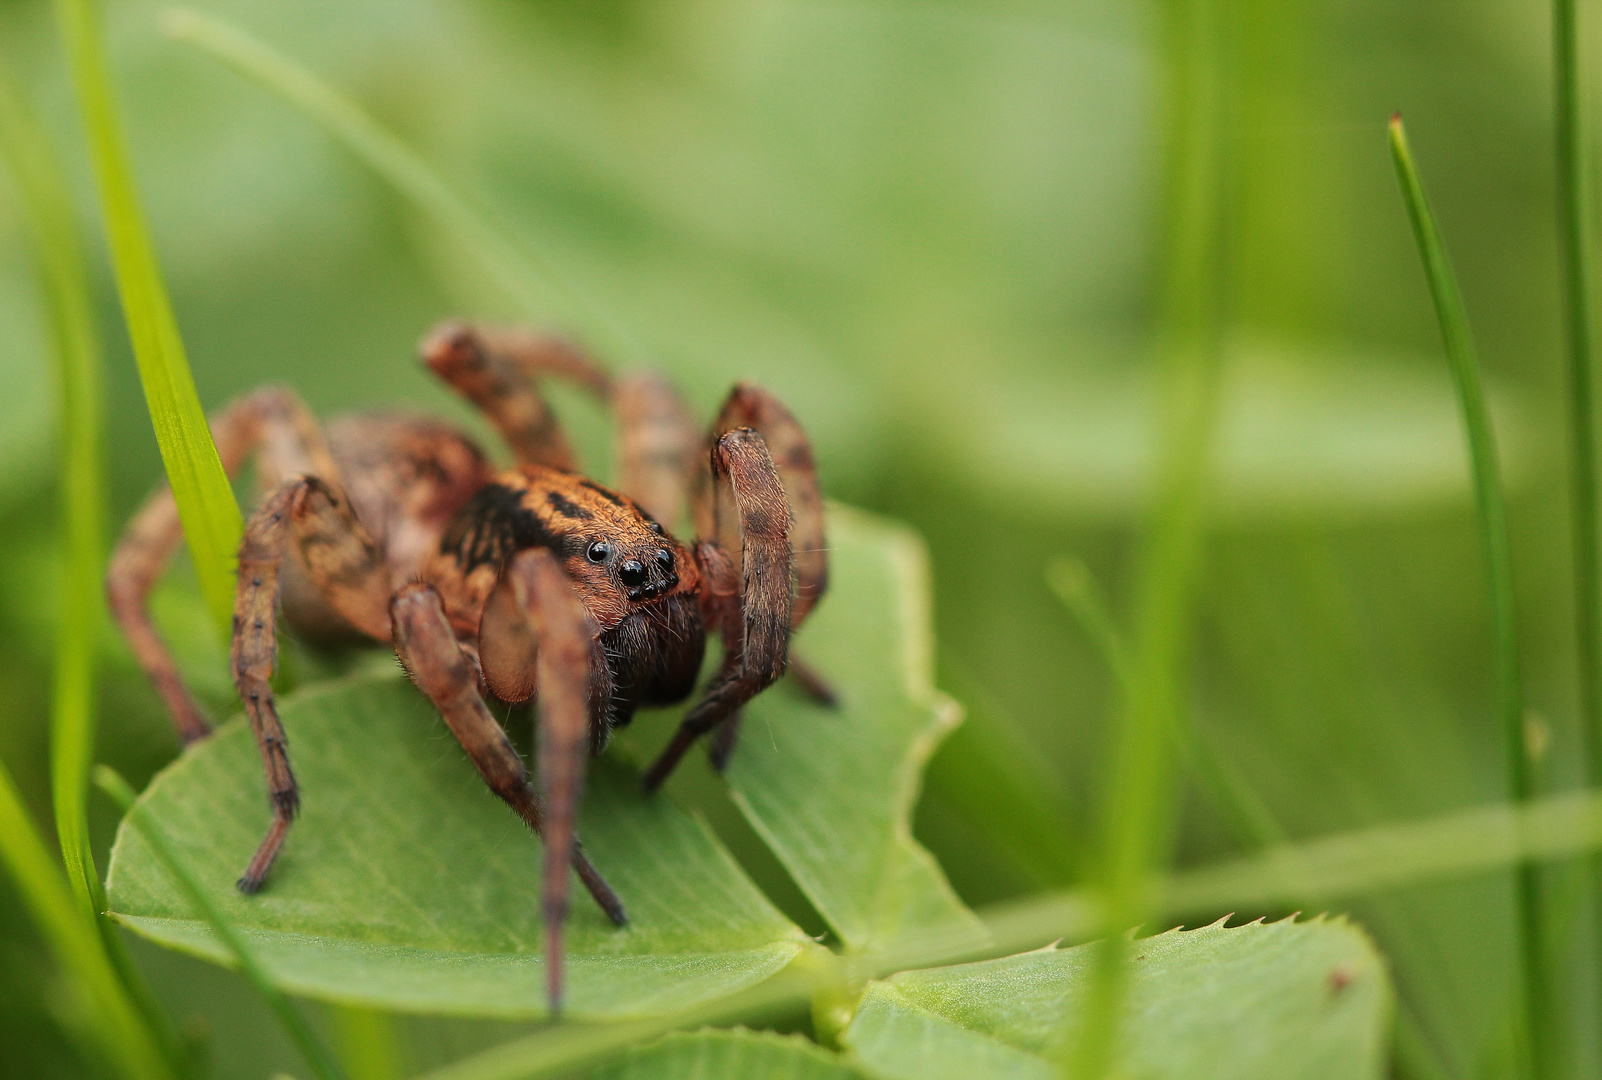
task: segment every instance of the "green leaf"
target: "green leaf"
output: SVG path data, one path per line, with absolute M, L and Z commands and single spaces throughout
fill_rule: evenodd
M 1392 994 L 1383 962 L 1364 933 L 1342 920 L 1317 920 L 1171 932 L 1131 943 L 1120 1075 L 1145 1079 L 1226 1077 L 1230 1080 L 1380 1077 Z M 871 1072 L 888 1079 L 1055 1078 L 1052 1055 L 1068 1014 L 1083 1005 L 1095 966 L 1090 945 L 1064 950 L 1052 948 L 970 965 L 906 972 L 870 985 L 844 1040 Z
M 732 795 L 741 810 L 852 953 L 888 952 L 909 939 L 937 936 L 955 946 L 984 939 L 982 924 L 958 900 L 933 857 L 911 837 L 910 818 L 925 764 L 941 738 L 960 722 L 959 706 L 933 688 L 928 575 L 923 543 L 911 531 L 867 515 L 831 506 L 829 522 L 831 590 L 797 640 L 796 649 L 840 692 L 840 706 L 830 710 L 792 693 L 765 693 L 747 708 L 740 745 L 727 772 Z
M 266 888 L 254 898 L 240 895 L 232 885 L 269 822 L 256 748 L 242 719 L 232 721 L 161 773 L 139 800 L 145 812 L 172 840 L 180 857 L 251 946 L 273 982 L 294 993 L 388 1008 L 479 1016 L 528 1017 L 544 1015 L 538 841 L 484 786 L 427 701 L 398 675 L 331 683 L 284 699 L 282 709 L 305 806 Z M 576 1018 L 619 1018 L 671 1011 L 751 985 L 785 967 L 804 938 L 752 885 L 707 829 L 664 798 L 643 798 L 634 772 L 612 757 L 593 765 L 580 823 L 587 849 L 630 908 L 630 926 L 616 929 L 579 893 L 570 918 L 567 1014 Z M 136 831 L 122 828 L 113 851 L 107 890 L 115 917 L 154 941 L 224 963 L 228 954 Z
M 143 214 L 123 139 L 93 0 L 55 0 L 56 16 L 75 78 L 76 89 L 88 137 L 114 273 L 151 420 L 199 580 L 214 619 L 226 630 L 232 613 L 234 586 L 232 569 L 243 522 L 197 394 L 184 346 Z
M 736 1029 L 728 1031 L 705 1030 L 694 1033 L 677 1033 L 630 1052 L 620 1060 L 590 1073 L 590 1080 L 708 1080 L 733 1076 L 746 1080 L 858 1080 L 866 1075 L 836 1056 L 799 1037 Z

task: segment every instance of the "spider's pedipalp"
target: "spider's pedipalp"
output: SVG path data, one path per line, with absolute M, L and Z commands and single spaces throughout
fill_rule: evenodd
M 574 823 L 583 783 L 589 726 L 590 645 L 596 638 L 595 627 L 556 560 L 543 548 L 520 553 L 509 569 L 509 575 L 522 581 L 527 614 L 538 641 L 538 764 L 546 818 L 543 910 L 547 935 L 548 997 L 553 1015 L 560 1011 L 562 980 L 562 930 L 568 907 L 568 865 L 576 846 Z

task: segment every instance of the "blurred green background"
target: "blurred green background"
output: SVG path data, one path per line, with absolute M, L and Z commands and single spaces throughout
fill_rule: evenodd
M 917 829 L 971 905 L 1075 880 L 1092 823 L 1113 691 L 1106 670 L 1043 579 L 1053 556 L 1082 556 L 1117 601 L 1127 596 L 1153 448 L 1162 68 L 1157 3 L 805 0 L 238 0 L 196 5 L 259 35 L 348 91 L 511 221 L 519 240 L 615 318 L 708 414 L 734 379 L 756 378 L 783 396 L 813 434 L 827 494 L 911 521 L 930 541 L 941 682 L 970 706 L 970 720 L 932 763 Z M 1402 109 L 1461 278 L 1483 357 L 1508 470 L 1532 731 L 1546 733 L 1545 788 L 1575 783 L 1574 688 L 1544 1 L 1222 0 L 1225 382 L 1217 506 L 1207 548 L 1191 703 L 1200 733 L 1294 838 L 1500 800 L 1505 774 L 1493 715 L 1487 616 L 1462 441 L 1428 297 L 1387 156 L 1383 122 Z M 473 421 L 416 367 L 415 340 L 442 316 L 524 317 L 465 252 L 308 121 L 158 29 L 159 3 L 111 0 L 105 26 L 136 166 L 203 401 L 210 408 L 263 381 L 289 382 L 319 412 L 405 402 Z M 33 265 L 12 189 L 0 184 L 0 752 L 47 823 L 46 710 L 56 551 L 48 349 Z M 1446 1076 L 1476 1077 L 1501 1071 L 1514 961 L 1509 877 L 1408 888 L 1355 908 L 1392 961 L 1404 1008 Z M 218 1076 L 261 1076 L 296 1059 L 234 976 L 140 946 L 161 995 L 211 1030 Z M 0 881 L 0 1074 L 74 1076 L 81 1067 L 51 1019 L 49 964 Z M 0 44 L 74 174 L 93 257 L 103 263 L 80 130 L 47 4 L 2 0 Z M 100 270 L 100 317 L 107 347 L 112 518 L 120 527 L 161 471 L 110 282 Z M 99 756 L 140 783 L 177 751 L 156 700 L 108 628 Z M 422 1066 L 504 1037 L 497 1026 L 409 1021 L 399 1054 Z M 1185 801 L 1178 859 L 1195 863 L 1234 849 L 1228 824 L 1194 795 Z M 204 626 L 182 627 L 179 600 L 167 604 L 199 680 L 225 703 L 226 673 Z M 1597 1068 L 1596 1006 L 1578 969 L 1561 1001 L 1578 1034 L 1579 1068 Z M 558 400 L 603 475 L 608 435 L 600 412 L 566 393 Z M 757 878 L 793 909 L 805 902 L 736 834 Z M 708 809 L 722 829 L 739 830 L 706 784 Z M 98 841 L 109 842 L 110 809 L 97 804 Z

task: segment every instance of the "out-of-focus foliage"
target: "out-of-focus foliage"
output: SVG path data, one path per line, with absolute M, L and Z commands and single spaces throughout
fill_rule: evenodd
M 964 698 L 971 720 L 933 761 L 916 829 L 970 905 L 1070 878 L 1090 817 L 1114 686 L 1041 577 L 1051 557 L 1080 554 L 1121 603 L 1150 450 L 1151 307 L 1156 263 L 1157 8 L 1112 1 L 889 4 L 872 0 L 614 0 L 578 6 L 551 0 L 233 0 L 196 6 L 241 25 L 325 75 L 502 212 L 525 242 L 642 339 L 706 412 L 735 377 L 757 378 L 785 397 L 815 437 L 826 492 L 910 520 L 931 542 L 939 684 Z M 1426 294 L 1385 154 L 1384 119 L 1400 105 L 1427 171 L 1478 336 L 1506 461 L 1531 720 L 1552 789 L 1574 781 L 1575 735 L 1561 470 L 1557 299 L 1550 191 L 1546 5 L 1227 0 L 1226 373 L 1222 503 L 1207 550 L 1193 704 L 1201 737 L 1238 771 L 1292 838 L 1459 808 L 1503 796 L 1485 611 L 1462 446 Z M 411 360 L 417 335 L 443 315 L 524 317 L 462 250 L 302 117 L 157 30 L 158 2 L 110 0 L 105 21 L 134 161 L 203 401 L 211 407 L 264 380 L 289 382 L 320 412 L 398 402 L 466 418 Z M 14 197 L 0 188 L 0 747 L 40 820 L 48 820 L 44 726 L 55 564 L 46 339 Z M 1505 875 L 1405 890 L 1357 905 L 1428 1048 L 1458 1076 L 1493 1071 L 1502 1059 L 1513 963 L 1511 881 Z M 166 1001 L 207 1018 L 219 1076 L 298 1068 L 232 977 L 141 948 Z M 71 95 L 46 4 L 12 0 L 0 6 L 0 41 L 92 204 Z M 103 281 L 114 521 L 124 520 L 161 471 L 108 282 Z M 100 755 L 139 783 L 176 752 L 156 700 L 108 632 Z M 826 927 L 695 762 L 684 784 L 755 878 L 810 933 Z M 18 1075 L 71 1074 L 48 1006 L 0 982 L 0 1045 L 23 1047 Z M 416 1021 L 401 1042 L 409 1065 L 434 1065 L 510 1030 Z M 45 980 L 49 969 L 0 884 L 0 965 Z M 1187 800 L 1178 858 L 1188 864 L 1231 850 L 1225 825 Z M 606 461 L 604 420 L 580 400 L 559 400 L 592 461 Z M 1564 1001 L 1578 1020 L 1597 1008 L 1579 971 Z M 190 657 L 227 700 L 217 662 Z

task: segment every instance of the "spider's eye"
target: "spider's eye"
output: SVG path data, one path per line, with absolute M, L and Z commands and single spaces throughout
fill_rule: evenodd
M 659 522 L 651 521 L 649 524 L 652 531 L 658 535 L 665 535 L 665 531 Z
M 655 559 L 662 571 L 666 574 L 672 574 L 674 567 L 674 560 L 672 554 L 668 551 L 664 549 L 659 549 L 655 554 Z
M 594 563 L 604 563 L 610 554 L 610 548 L 608 544 L 601 541 L 590 543 L 586 553 L 589 560 Z
M 632 559 L 623 563 L 619 568 L 619 578 L 626 587 L 636 587 L 644 584 L 648 578 L 644 565 L 637 560 Z

